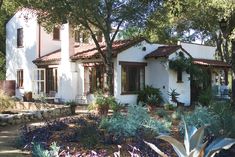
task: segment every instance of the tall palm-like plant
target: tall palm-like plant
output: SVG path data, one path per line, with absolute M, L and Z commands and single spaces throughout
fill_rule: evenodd
M 235 139 L 227 138 L 219 138 L 214 141 L 207 146 L 207 142 L 203 143 L 204 133 L 205 127 L 207 126 L 203 126 L 198 129 L 195 127 L 188 127 L 184 121 L 185 129 L 185 131 L 184 144 L 180 143 L 179 141 L 172 137 L 171 136 L 163 135 L 158 136 L 157 139 L 161 139 L 170 143 L 178 156 L 181 157 L 211 157 L 213 156 L 222 149 L 229 149 L 234 143 L 235 145 Z M 166 154 L 159 149 L 153 144 L 145 141 L 146 144 L 150 146 L 153 150 L 163 157 L 168 157 Z

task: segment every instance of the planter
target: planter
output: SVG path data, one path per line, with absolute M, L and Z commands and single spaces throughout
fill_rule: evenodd
M 24 101 L 29 101 L 27 102 L 32 101 L 32 92 L 27 92 L 23 94 L 25 95 L 23 97 Z

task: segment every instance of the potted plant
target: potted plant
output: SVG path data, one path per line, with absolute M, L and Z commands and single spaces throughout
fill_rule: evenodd
M 30 91 L 28 92 L 24 92 L 23 99 L 23 100 L 28 102 L 31 101 L 32 101 L 32 92 Z
M 160 105 L 158 104 L 162 103 L 160 102 L 158 97 L 156 96 L 158 95 L 151 95 L 147 97 L 147 100 L 146 104 L 148 108 L 148 109 L 150 112 L 155 111 L 156 107 Z
M 75 101 L 71 100 L 72 101 L 65 102 L 67 103 L 65 104 L 70 106 L 71 114 L 74 115 L 75 115 L 76 111 L 75 113 L 76 109 L 76 105 L 77 106 Z
M 100 94 L 96 96 L 95 105 L 99 115 L 103 116 L 107 116 L 109 108 L 111 107 L 112 108 L 117 105 L 117 103 L 114 97 L 113 96 L 109 96 L 102 94 Z

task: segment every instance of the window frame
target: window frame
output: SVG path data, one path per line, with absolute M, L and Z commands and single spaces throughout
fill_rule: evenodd
M 61 41 L 60 40 L 60 28 L 58 27 L 54 27 L 53 30 L 53 40 Z
M 16 79 L 17 84 L 17 88 L 23 88 L 24 80 L 24 74 L 23 69 L 18 69 L 17 72 L 17 81 Z
M 183 83 L 183 71 L 181 70 L 177 70 L 177 83 Z
M 21 48 L 25 46 L 23 46 L 23 41 L 24 33 L 23 28 L 17 28 L 17 42 L 16 40 L 17 44 L 17 48 Z
M 147 63 L 143 62 L 127 62 L 119 61 L 119 65 L 121 65 L 121 95 L 134 94 L 138 94 L 138 92 L 144 88 L 145 84 L 145 66 L 147 66 Z M 135 88 L 139 88 L 135 91 L 130 91 L 130 89 L 126 90 L 125 89 L 124 84 L 126 84 L 127 84 L 128 88 L 130 88 L 129 84 L 127 83 L 132 81 L 128 80 L 130 79 L 130 77 L 126 75 L 125 81 L 126 81 L 125 83 L 122 81 L 124 81 L 123 74 L 123 68 L 126 68 L 127 72 L 126 72 L 128 75 L 128 70 L 129 72 L 130 68 L 137 68 L 138 74 L 135 74 L 139 77 L 137 81 L 138 81 L 138 87 Z M 143 72 L 142 77 L 141 75 L 141 71 Z M 141 80 L 142 78 L 142 82 Z

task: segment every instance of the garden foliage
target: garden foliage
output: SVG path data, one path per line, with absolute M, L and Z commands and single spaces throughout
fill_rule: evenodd
M 147 128 L 155 132 L 155 134 L 166 132 L 169 132 L 169 128 L 171 124 L 172 123 L 165 123 L 157 121 L 152 118 L 148 115 L 147 110 L 143 107 L 136 105 L 132 105 L 128 106 L 128 111 L 126 115 L 119 113 L 116 114 L 109 118 L 103 118 L 100 127 L 104 129 L 110 134 L 112 134 L 115 138 L 119 139 L 123 139 L 123 138 L 136 136 L 139 129 L 146 128 Z
M 146 86 L 145 88 L 138 93 L 137 102 L 138 104 L 141 103 L 145 105 L 147 103 L 149 102 L 147 101 L 154 100 L 154 101 L 157 100 L 156 102 L 158 103 L 158 105 L 163 102 L 163 100 L 160 89 L 159 88 L 155 88 L 151 86 Z

